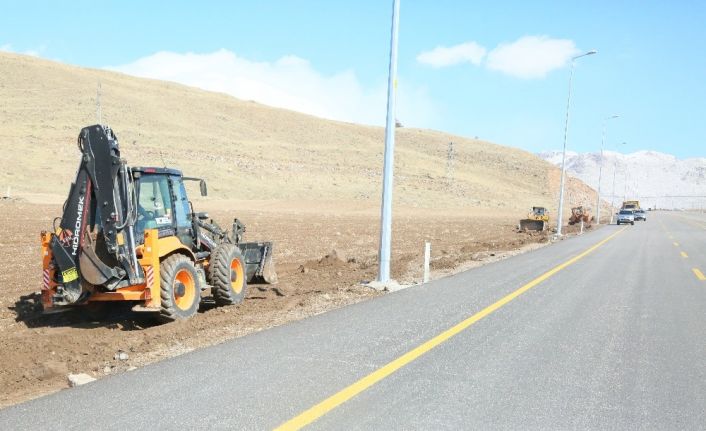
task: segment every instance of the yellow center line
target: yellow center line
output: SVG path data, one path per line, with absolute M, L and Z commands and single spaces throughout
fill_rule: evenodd
M 706 227 L 700 223 L 698 222 L 691 222 L 689 223 L 696 227 L 702 229 L 706 230 Z
M 683 258 L 688 258 L 688 256 L 686 252 L 682 251 L 680 253 Z
M 538 277 L 475 314 L 404 354 L 345 388 L 275 428 L 276 431 L 291 430 L 298 430 L 315 421 L 321 417 L 377 383 L 436 347 L 502 307 L 527 291 L 543 282 L 562 270 L 582 259 L 624 231 L 626 226 L 576 256 L 546 272 Z
M 674 246 L 679 247 L 679 243 L 677 242 L 673 242 Z
M 692 268 L 692 270 L 696 277 L 701 281 L 706 281 L 706 276 L 697 268 Z
M 664 232 L 668 235 L 669 239 L 674 239 L 672 234 L 671 233 L 666 227 L 662 220 L 658 219 L 660 225 Z

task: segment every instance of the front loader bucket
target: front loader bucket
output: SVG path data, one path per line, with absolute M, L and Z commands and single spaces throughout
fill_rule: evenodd
M 547 226 L 547 222 L 541 220 L 525 219 L 521 219 L 520 222 L 520 231 L 544 231 Z
M 277 284 L 278 280 L 274 265 L 273 259 L 271 251 L 265 258 L 262 270 L 261 279 L 265 284 Z
M 253 242 L 249 243 L 241 243 L 237 244 L 240 249 L 246 264 L 246 274 L 248 283 L 253 283 L 258 284 L 262 283 L 269 284 L 274 284 L 278 281 L 276 272 L 274 266 L 272 255 L 273 244 L 270 242 Z

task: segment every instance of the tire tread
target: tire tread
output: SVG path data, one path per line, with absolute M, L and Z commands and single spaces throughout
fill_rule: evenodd
M 243 279 L 243 289 L 241 294 L 236 294 L 231 287 L 230 275 L 231 271 L 230 264 L 232 259 L 239 257 L 245 273 L 244 261 L 239 249 L 233 244 L 224 243 L 218 246 L 212 255 L 212 258 L 208 267 L 209 277 L 209 281 L 212 286 L 212 294 L 217 305 L 233 305 L 242 302 L 243 298 L 247 295 L 247 281 Z
M 192 273 L 193 273 L 197 298 L 195 300 L 200 303 L 200 288 L 197 274 L 192 261 L 186 256 L 182 254 L 174 254 L 164 259 L 160 264 L 160 308 L 159 319 L 165 322 L 170 322 L 190 317 L 198 310 L 198 305 L 192 314 L 188 315 L 183 315 L 177 308 L 172 296 L 172 289 L 173 281 L 176 275 L 178 267 L 183 264 L 187 264 L 192 267 Z

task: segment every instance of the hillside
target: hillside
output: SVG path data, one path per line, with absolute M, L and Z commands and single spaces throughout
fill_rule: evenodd
M 119 137 L 123 156 L 133 165 L 173 165 L 194 176 L 204 176 L 209 182 L 211 199 L 341 201 L 376 204 L 379 200 L 384 132 L 382 128 L 331 121 L 176 84 L 131 77 L 113 72 L 86 69 L 10 53 L 0 53 L 0 149 L 0 191 L 4 194 L 9 186 L 13 195 L 48 194 L 62 200 L 75 173 L 78 154 L 75 143 L 80 127 L 96 123 L 96 85 L 101 82 L 103 123 L 111 126 Z M 557 169 L 528 152 L 434 131 L 402 128 L 397 130 L 395 201 L 408 207 L 501 209 L 524 210 L 534 204 L 556 208 Z M 447 176 L 447 150 L 449 141 L 454 142 L 453 182 Z M 571 198 L 577 202 L 589 196 L 591 191 L 576 181 Z
M 675 208 L 692 209 L 706 206 L 706 158 L 678 159 L 673 155 L 652 151 L 640 151 L 629 154 L 623 154 L 611 151 L 605 151 L 601 185 L 602 195 L 609 200 L 613 190 L 613 177 L 615 172 L 615 202 L 619 202 L 624 196 L 642 199 L 647 207 Z M 600 159 L 600 153 L 580 153 L 567 152 L 567 171 L 597 189 Z M 561 152 L 546 152 L 538 155 L 559 167 L 561 163 Z M 686 196 L 702 196 L 695 199 Z

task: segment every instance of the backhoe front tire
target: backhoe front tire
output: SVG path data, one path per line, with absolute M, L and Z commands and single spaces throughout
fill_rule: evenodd
M 181 254 L 173 254 L 162 261 L 160 265 L 161 286 L 160 293 L 161 304 L 159 318 L 163 321 L 168 322 L 188 319 L 197 313 L 201 297 L 201 287 L 194 263 L 187 257 Z
M 245 266 L 245 262 L 239 248 L 233 244 L 223 243 L 218 246 L 212 255 L 208 268 L 209 276 L 209 280 L 212 286 L 212 291 L 214 299 L 217 305 L 234 305 L 242 302 L 247 294 L 247 284 Z

